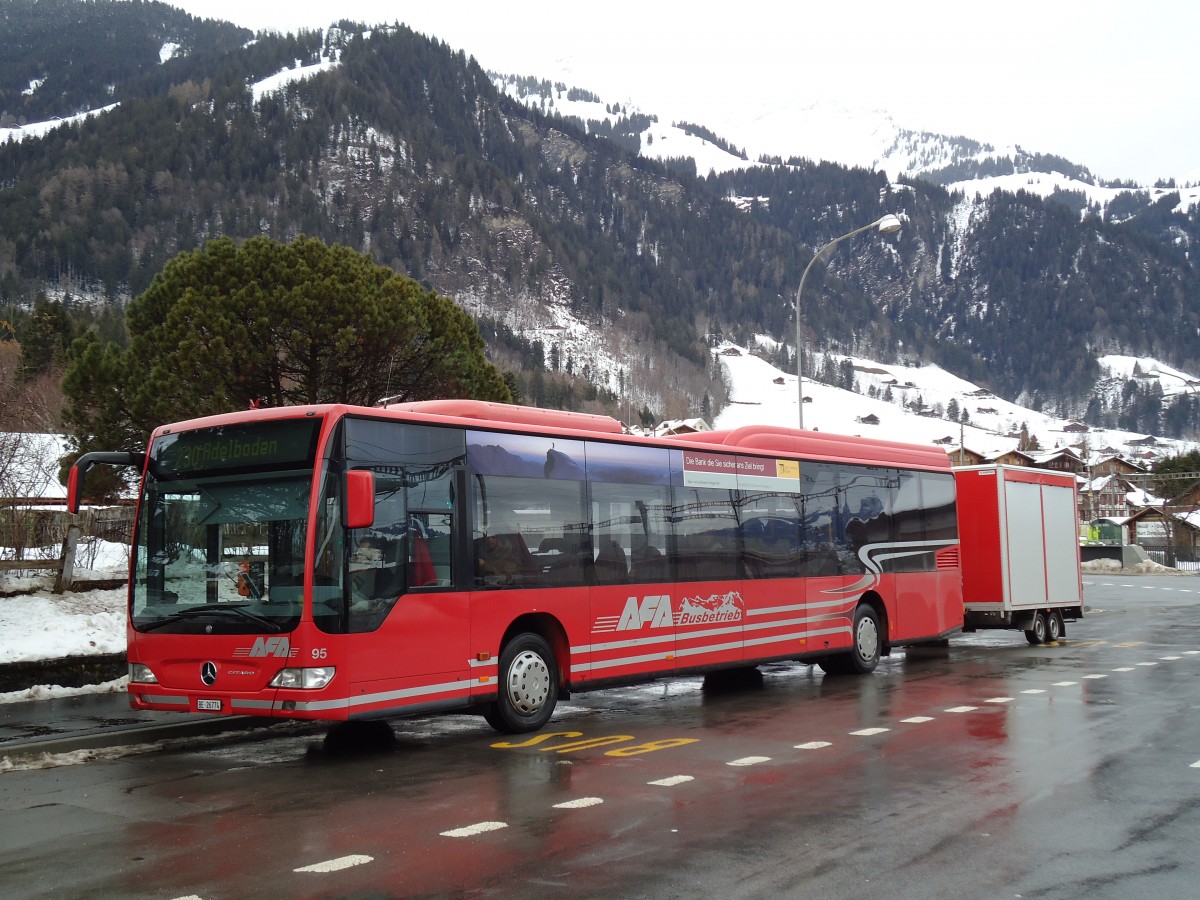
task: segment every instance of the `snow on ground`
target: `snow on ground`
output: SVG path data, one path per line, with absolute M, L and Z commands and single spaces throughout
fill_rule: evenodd
M 126 648 L 126 589 L 122 588 L 52 593 L 53 577 L 31 577 L 0 573 L 0 595 L 0 606 L 0 665 L 66 657 L 123 653 Z M 99 541 L 98 546 L 86 549 L 86 555 L 95 559 L 90 569 L 75 570 L 79 582 L 125 579 L 128 569 L 128 549 L 123 545 Z M 0 693 L 0 704 L 81 694 L 125 690 L 125 678 L 102 685 L 77 688 L 38 686 L 22 691 Z
M 28 595 L 0 597 L 0 664 L 56 658 L 75 655 L 93 655 L 123 653 L 126 647 L 125 614 L 125 588 L 64 593 L 58 596 L 41 589 Z

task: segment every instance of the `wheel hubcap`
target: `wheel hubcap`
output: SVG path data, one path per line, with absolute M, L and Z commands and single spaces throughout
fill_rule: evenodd
M 539 655 L 531 651 L 524 651 L 514 659 L 509 669 L 507 689 L 510 702 L 517 711 L 524 715 L 531 715 L 537 712 L 547 700 L 551 682 L 550 671 L 544 659 Z
M 858 624 L 856 645 L 858 654 L 862 660 L 868 661 L 874 658 L 878 644 L 878 630 L 874 620 L 865 616 Z

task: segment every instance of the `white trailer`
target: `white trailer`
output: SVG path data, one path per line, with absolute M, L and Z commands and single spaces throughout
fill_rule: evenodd
M 1082 577 L 1076 523 L 1076 480 L 1073 474 L 1016 466 L 974 466 L 955 469 L 964 607 L 964 632 L 985 628 L 1012 628 L 1024 630 L 1029 642 L 1036 644 L 1057 640 L 1065 633 L 1064 619 L 1082 619 L 1084 609 Z

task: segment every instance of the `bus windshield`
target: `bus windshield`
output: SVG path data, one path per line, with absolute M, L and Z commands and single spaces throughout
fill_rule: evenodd
M 309 419 L 220 427 L 160 437 L 154 442 L 144 483 L 137 537 L 131 615 L 136 630 L 172 633 L 274 633 L 294 630 L 301 614 L 308 510 L 313 476 L 313 455 L 319 420 Z

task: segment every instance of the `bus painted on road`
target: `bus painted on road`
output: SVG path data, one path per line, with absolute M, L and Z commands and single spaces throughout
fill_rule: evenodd
M 464 400 L 442 400 L 370 408 L 335 405 L 250 410 L 156 428 L 145 454 L 103 453 L 83 455 L 72 472 L 70 502 L 77 509 L 86 470 L 96 463 L 141 465 L 142 475 L 130 576 L 128 635 L 129 693 L 134 708 L 334 720 L 383 717 L 459 709 L 477 711 L 502 732 L 536 731 L 571 692 L 782 660 L 814 661 L 830 673 L 869 673 L 894 646 L 944 639 L 963 627 L 955 482 L 944 449 L 764 426 L 654 438 L 631 435 L 613 418 Z

